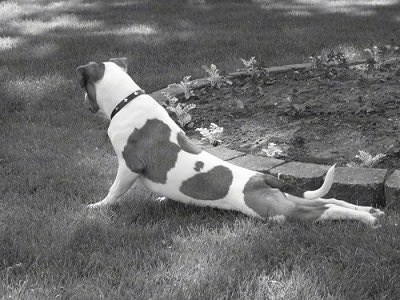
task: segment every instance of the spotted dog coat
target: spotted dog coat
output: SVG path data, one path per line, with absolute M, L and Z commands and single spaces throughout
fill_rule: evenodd
M 271 220 L 281 221 L 288 217 L 312 221 L 335 219 L 349 219 L 361 221 L 374 227 L 378 225 L 377 216 L 384 213 L 371 207 L 356 206 L 340 200 L 319 198 L 328 192 L 333 182 L 334 166 L 328 171 L 324 184 L 316 191 L 301 191 L 283 182 L 272 176 L 250 170 L 231 164 L 203 151 L 189 140 L 185 134 L 169 116 L 165 109 L 156 102 L 151 96 L 144 94 L 139 95 L 116 113 L 112 113 L 122 100 L 140 89 L 127 73 L 127 58 L 118 58 L 102 63 L 91 62 L 76 69 L 80 86 L 86 90 L 85 105 L 93 114 L 100 111 L 108 117 L 115 114 L 109 125 L 108 134 L 117 156 L 119 165 L 115 180 L 104 200 L 88 206 L 92 208 L 104 207 L 118 201 L 138 177 L 151 190 L 174 200 L 194 205 L 214 207 L 239 211 L 248 215 Z

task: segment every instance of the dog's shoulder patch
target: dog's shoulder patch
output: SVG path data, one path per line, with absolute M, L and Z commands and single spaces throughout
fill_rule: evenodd
M 171 132 L 169 126 L 160 120 L 156 119 L 150 119 L 139 129 L 135 129 L 128 139 L 127 144 L 124 149 L 122 154 L 128 167 L 134 172 L 143 174 L 147 178 L 152 181 L 158 183 L 166 183 L 168 171 L 172 169 L 175 166 L 180 148 L 177 144 L 173 143 L 169 140 Z
M 202 152 L 201 148 L 196 145 L 188 138 L 184 132 L 179 132 L 177 135 L 177 141 L 182 150 L 192 154 L 198 154 Z
M 202 200 L 218 200 L 224 198 L 228 193 L 233 180 L 233 174 L 231 170 L 227 167 L 221 165 L 213 168 L 207 172 L 200 173 L 195 175 L 188 179 L 182 182 L 180 189 L 182 193 L 195 199 Z
M 194 169 L 196 172 L 200 172 L 203 167 L 204 169 L 204 162 L 200 161 L 196 161 L 194 168 Z

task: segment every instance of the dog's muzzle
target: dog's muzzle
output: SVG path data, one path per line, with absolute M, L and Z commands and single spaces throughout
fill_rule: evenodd
M 84 105 L 89 111 L 93 113 L 97 113 L 99 111 L 99 107 L 96 102 L 91 99 L 90 98 L 87 93 L 85 93 L 84 98 Z

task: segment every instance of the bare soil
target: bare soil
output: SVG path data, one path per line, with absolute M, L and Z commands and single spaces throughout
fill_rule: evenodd
M 374 70 L 367 72 L 355 67 L 324 70 L 310 70 L 292 71 L 276 74 L 268 74 L 262 73 L 243 75 L 232 78 L 233 85 L 226 84 L 219 88 L 208 86 L 195 90 L 195 96 L 190 98 L 186 103 L 195 103 L 197 108 L 191 111 L 193 118 L 192 129 L 186 129 L 189 136 L 200 138 L 194 128 L 209 127 L 211 122 L 223 127 L 222 145 L 232 149 L 257 154 L 271 142 L 275 143 L 287 152 L 284 159 L 306 162 L 343 165 L 356 160 L 355 155 L 359 154 L 358 150 L 364 150 L 373 155 L 384 152 L 387 156 L 374 167 L 383 168 L 400 168 L 400 79 L 396 66 L 383 70 Z

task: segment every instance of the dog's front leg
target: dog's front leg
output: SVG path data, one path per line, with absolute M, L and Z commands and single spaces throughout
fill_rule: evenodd
M 131 186 L 134 182 L 139 176 L 140 174 L 135 173 L 128 169 L 125 164 L 120 164 L 118 170 L 115 180 L 109 191 L 108 195 L 103 200 L 93 204 L 88 205 L 88 208 L 92 209 L 106 207 L 110 205 L 119 201 L 120 199 Z

